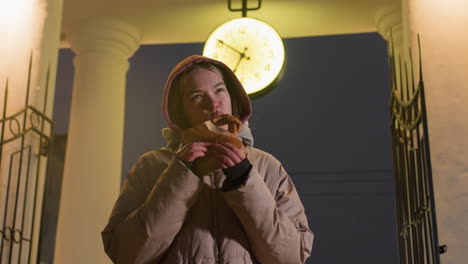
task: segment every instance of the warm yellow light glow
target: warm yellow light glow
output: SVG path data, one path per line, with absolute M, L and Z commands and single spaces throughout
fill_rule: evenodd
M 16 65 L 22 54 L 30 54 L 30 42 L 33 26 L 33 20 L 35 17 L 33 13 L 34 8 L 37 8 L 37 0 L 0 0 L 0 35 L 2 39 L 0 42 L 0 84 L 4 85 L 4 78 L 8 76 L 12 77 L 12 64 Z
M 222 61 L 234 71 L 248 93 L 251 94 L 256 93 L 270 85 L 277 77 L 281 71 L 284 63 L 284 47 L 281 39 L 279 35 L 272 27 L 265 23 L 256 19 L 248 18 L 238 18 L 227 22 L 215 29 L 208 38 L 203 51 L 203 55 L 209 57 Z
M 31 16 L 32 10 L 32 5 L 34 0 L 0 0 L 0 26 L 3 27 L 9 26 L 10 27 L 16 27 L 19 25 L 16 23 L 23 23 L 27 18 Z

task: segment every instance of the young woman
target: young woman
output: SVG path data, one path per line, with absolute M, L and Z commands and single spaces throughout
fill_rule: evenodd
M 169 128 L 162 130 L 168 146 L 147 153 L 140 157 L 128 175 L 107 225 L 102 233 L 106 253 L 116 263 L 182 263 L 186 264 L 219 263 L 263 263 L 267 264 L 304 263 L 311 253 L 313 235 L 309 228 L 303 205 L 291 180 L 279 161 L 269 154 L 253 147 L 253 140 L 247 121 L 251 113 L 251 106 L 249 98 L 233 72 L 221 62 L 200 56 L 191 56 L 179 63 L 169 75 L 165 88 L 162 107 Z M 245 146 L 241 149 L 228 142 L 209 142 L 197 141 L 183 145 L 181 139 L 183 131 L 224 114 L 235 115 L 243 124 L 238 136 Z M 209 168 L 199 170 L 197 162 L 203 159 Z

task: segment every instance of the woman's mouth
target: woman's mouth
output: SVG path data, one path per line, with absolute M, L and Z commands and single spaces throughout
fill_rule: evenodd
M 211 119 L 218 117 L 224 114 L 218 111 L 215 112 L 214 111 L 211 115 Z

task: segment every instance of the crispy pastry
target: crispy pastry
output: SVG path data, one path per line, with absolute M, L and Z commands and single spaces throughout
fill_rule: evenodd
M 236 117 L 228 114 L 225 114 L 207 121 L 195 127 L 184 130 L 181 135 L 183 143 L 186 144 L 197 141 L 214 142 L 218 143 L 223 142 L 228 142 L 239 148 L 246 154 L 246 151 L 241 140 L 237 138 L 239 132 L 242 124 Z M 207 156 L 195 160 L 192 170 L 199 176 L 207 175 L 213 171 L 217 167 L 215 158 Z M 218 127 L 218 126 L 228 125 L 228 130 Z
M 214 125 L 219 126 L 228 125 L 228 129 L 230 133 L 237 136 L 239 132 L 242 125 L 242 124 L 239 119 L 232 115 L 226 114 L 216 117 L 211 120 Z
M 187 129 L 182 132 L 182 140 L 184 144 L 186 144 L 197 141 L 214 142 L 220 143 L 221 142 L 228 142 L 234 145 L 239 148 L 243 147 L 242 141 L 237 138 L 239 132 L 242 124 L 234 115 L 225 114 L 218 117 L 216 117 L 192 128 Z M 228 131 L 217 126 L 228 125 Z

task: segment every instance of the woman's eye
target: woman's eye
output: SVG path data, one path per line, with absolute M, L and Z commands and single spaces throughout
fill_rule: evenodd
M 225 90 L 224 86 L 223 88 L 217 88 L 216 92 L 221 92 L 225 91 Z
M 193 95 L 191 99 L 194 100 L 201 99 L 202 97 L 202 95 L 198 94 L 194 95 Z

